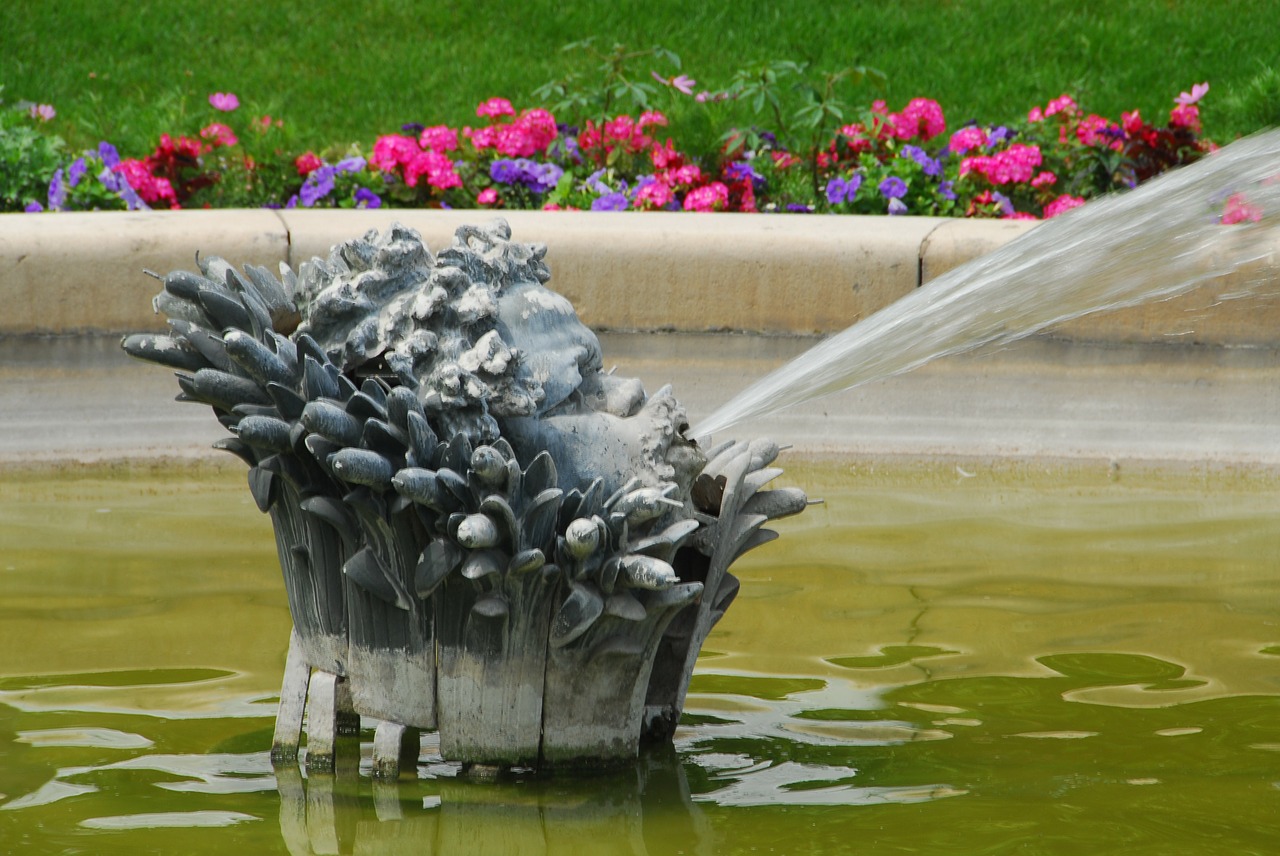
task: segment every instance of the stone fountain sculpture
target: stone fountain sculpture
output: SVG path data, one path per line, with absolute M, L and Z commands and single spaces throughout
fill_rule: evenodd
M 216 444 L 246 461 L 251 496 L 271 516 L 294 627 L 273 748 L 276 761 L 296 758 L 306 708 L 309 767 L 331 765 L 335 735 L 363 714 L 381 721 L 375 736 L 374 773 L 393 776 L 416 752 L 418 729 L 438 729 L 442 756 L 477 770 L 618 762 L 635 758 L 641 738 L 668 740 L 678 722 L 697 652 L 739 589 L 728 568 L 739 555 L 776 537 L 763 523 L 804 509 L 807 498 L 796 488 L 765 490 L 779 448 L 768 440 L 703 449 L 684 436 L 686 415 L 667 387 L 648 398 L 639 382 L 604 373 L 599 343 L 563 297 L 548 289 L 544 246 L 512 243 L 506 222 L 459 228 L 452 246 L 432 256 L 416 232 L 401 225 L 345 243 L 277 279 L 260 266 L 237 270 L 219 257 L 198 258 L 199 271 L 166 274 L 154 307 L 169 317 L 169 335 L 134 334 L 122 342 L 128 354 L 177 369 L 179 400 L 206 403 L 233 436 Z

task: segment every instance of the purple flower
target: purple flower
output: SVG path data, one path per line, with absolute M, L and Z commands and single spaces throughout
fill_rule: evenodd
M 997 143 L 1011 139 L 1014 135 L 1010 129 L 1004 126 L 999 126 L 990 130 L 988 134 L 988 147 L 994 146 Z
M 368 209 L 379 208 L 382 203 L 381 198 L 370 189 L 363 187 L 358 187 L 353 196 L 356 203 L 356 207 L 360 209 Z
M 902 147 L 901 151 L 903 155 L 908 157 L 921 166 L 925 174 L 932 177 L 938 176 L 942 174 L 942 166 L 940 162 L 932 158 L 922 149 L 913 145 L 907 145 Z
M 103 156 L 104 163 L 108 165 L 97 175 L 98 179 L 107 190 L 118 195 L 126 204 L 128 210 L 150 210 L 150 206 L 146 204 L 127 181 L 119 174 L 114 171 L 109 163 L 109 157 L 114 157 L 115 163 L 119 164 L 119 158 L 115 148 L 104 142 L 99 149 Z
M 887 199 L 899 199 L 907 194 L 907 186 L 903 180 L 896 176 L 890 176 L 882 181 L 879 186 L 880 193 Z
M 511 184 L 516 180 L 517 172 L 515 162 L 509 159 L 499 159 L 492 162 L 490 166 L 490 176 L 496 182 L 504 184 Z
M 333 168 L 338 172 L 355 173 L 363 170 L 366 166 L 366 162 L 364 158 L 357 156 L 352 156 L 339 161 Z
M 43 206 L 37 201 L 32 201 L 27 204 L 24 209 L 24 213 L 39 213 L 44 210 Z
M 240 103 L 237 96 L 232 93 L 219 93 L 214 93 L 209 96 L 209 103 L 217 110 L 225 112 L 229 112 L 233 111 L 239 107 Z
M 736 161 L 725 167 L 725 175 L 732 180 L 739 181 L 751 180 L 753 183 L 762 181 L 763 177 L 748 163 L 744 161 Z
M 792 213 L 812 213 L 814 209 L 810 205 L 798 203 L 789 203 L 785 206 L 785 210 Z
M 839 204 L 845 200 L 847 188 L 847 182 L 843 179 L 837 176 L 830 179 L 826 187 L 825 193 L 829 204 L 834 205 Z
M 337 171 L 337 167 L 325 164 L 311 172 L 299 191 L 298 197 L 301 204 L 305 207 L 311 207 L 328 196 L 334 189 L 335 184 L 334 177 Z
M 998 192 L 993 192 L 992 195 L 997 204 L 1002 214 L 1006 216 L 1011 216 L 1015 211 L 1012 201 L 1006 196 Z
M 87 171 L 87 166 L 84 158 L 80 157 L 72 163 L 68 169 L 67 178 L 67 184 L 71 187 L 76 187 Z
M 425 129 L 425 125 L 415 122 L 402 124 L 401 129 L 405 133 L 410 134 L 416 137 L 422 133 Z
M 629 205 L 627 198 L 623 193 L 614 191 L 594 199 L 591 205 L 591 210 L 596 211 L 619 211 L 626 210 Z
M 890 215 L 900 215 L 908 213 L 908 206 L 898 198 L 890 198 L 889 200 L 887 213 Z
M 50 210 L 65 210 L 66 204 L 66 188 L 64 184 L 64 171 L 60 168 L 55 171 L 52 177 L 48 189 L 48 206 Z
M 938 188 L 938 194 L 944 198 L 953 201 L 956 199 L 956 195 L 953 189 L 954 182 L 949 180 L 941 182 Z
M 584 186 L 598 194 L 604 195 L 612 191 L 612 188 L 605 184 L 601 179 L 606 172 L 606 168 L 601 168 L 590 174 L 584 181 Z
M 853 203 L 863 180 L 863 176 L 855 171 L 847 180 L 837 176 L 830 180 L 826 188 L 826 196 L 829 203 L 835 205 L 845 202 Z
M 98 147 L 99 156 L 107 168 L 113 168 L 120 163 L 120 157 L 115 147 L 108 142 L 102 140 Z

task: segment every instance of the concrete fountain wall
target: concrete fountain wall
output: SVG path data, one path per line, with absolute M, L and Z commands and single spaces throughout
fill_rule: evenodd
M 721 215 L 503 211 L 517 240 L 547 243 L 554 287 L 570 299 L 587 323 L 598 330 L 749 331 L 770 334 L 811 335 L 833 333 L 885 306 L 947 270 L 1000 246 L 1033 227 L 1035 223 L 903 217 Z M 128 332 L 161 328 L 164 322 L 149 310 L 155 283 L 140 272 L 192 268 L 195 249 L 241 263 L 297 265 L 328 250 L 331 245 L 399 220 L 421 232 L 429 247 L 445 247 L 459 224 L 486 220 L 484 211 L 318 211 L 221 210 L 209 211 L 0 215 L 0 336 Z M 1239 290 L 1239 283 L 1224 280 L 1177 299 L 1095 316 L 1056 329 L 1055 336 L 1082 341 L 1129 342 L 1189 341 L 1221 346 L 1273 346 L 1280 338 L 1280 283 L 1247 298 L 1222 300 Z
M 1237 463 L 1280 469 L 1280 444 L 1272 439 L 1280 418 L 1280 272 L 1270 270 L 1245 294 L 1241 275 L 1211 282 L 1179 298 L 1082 318 L 1002 353 L 956 357 L 749 425 L 734 436 L 768 435 L 793 443 L 805 454 L 837 453 L 848 461 L 903 454 L 934 459 L 1086 460 L 1105 469 L 1120 461 Z M 603 334 L 605 358 L 641 378 L 649 390 L 671 381 L 695 422 L 756 378 L 811 346 L 814 336 L 838 331 L 918 288 L 921 284 L 1036 227 L 1031 223 L 924 218 L 543 212 L 504 212 L 516 240 L 546 242 L 553 287 L 567 296 L 595 329 L 640 332 Z M 124 358 L 113 334 L 162 328 L 149 303 L 158 285 L 141 270 L 193 269 L 196 249 L 241 263 L 298 265 L 334 244 L 399 220 L 419 230 L 432 248 L 444 247 L 459 224 L 487 219 L 482 211 L 222 211 L 0 215 L 0 464 L 226 457 L 208 446 L 222 434 L 205 409 L 175 406 L 171 375 Z

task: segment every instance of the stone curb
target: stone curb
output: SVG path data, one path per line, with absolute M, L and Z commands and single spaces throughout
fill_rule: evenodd
M 704 331 L 744 330 L 770 334 L 812 335 L 836 332 L 893 302 L 943 272 L 1001 246 L 1034 227 L 1035 223 L 902 217 L 510 211 L 504 213 L 516 240 L 546 243 L 553 286 L 572 301 L 587 324 L 599 329 Z M 0 214 L 0 335 L 103 334 L 162 328 L 149 303 L 159 286 L 143 270 L 195 269 L 195 252 L 221 256 L 236 264 L 297 265 L 337 243 L 398 220 L 420 231 L 431 249 L 446 247 L 458 225 L 487 221 L 493 214 L 474 210 L 271 210 L 254 209 L 171 212 Z M 1055 329 L 1055 334 L 1088 341 L 1173 341 L 1226 345 L 1276 345 L 1280 328 L 1280 294 L 1269 293 L 1238 300 L 1223 300 L 1239 283 L 1212 283 L 1180 299 L 1086 318 Z M 1194 317 L 1194 335 L 1185 335 Z

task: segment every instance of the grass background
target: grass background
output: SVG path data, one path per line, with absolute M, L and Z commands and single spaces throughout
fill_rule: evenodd
M 1280 17 L 1272 0 L 1034 0 L 785 0 L 712 0 L 700 5 L 668 0 L 524 0 L 309 2 L 226 0 L 204 3 L 11 0 L 0 5 L 0 82 L 6 102 L 22 99 L 53 104 L 59 112 L 53 129 L 78 146 L 109 138 L 125 152 L 145 153 L 161 131 L 190 132 L 209 120 L 208 92 L 235 91 L 250 110 L 284 118 L 295 144 L 304 148 L 356 142 L 368 148 L 377 135 L 397 130 L 403 122 L 474 124 L 477 102 L 501 94 L 523 108 L 541 83 L 594 66 L 582 53 L 560 50 L 567 43 L 593 35 L 605 49 L 617 42 L 639 48 L 660 45 L 681 55 L 683 71 L 707 86 L 724 85 L 738 68 L 768 60 L 809 61 L 817 71 L 864 63 L 887 74 L 885 87 L 849 89 L 843 97 L 859 105 L 881 96 L 895 110 L 913 96 L 928 96 L 942 103 L 951 129 L 974 117 L 988 123 L 1012 120 L 1063 92 L 1071 92 L 1085 108 L 1118 119 L 1121 111 L 1138 108 L 1146 118 L 1163 122 L 1177 92 L 1206 79 L 1212 87 L 1201 108 L 1207 135 L 1221 143 L 1280 121 Z M 735 121 L 751 121 L 743 104 L 724 108 Z M 648 66 L 634 69 L 647 80 Z

